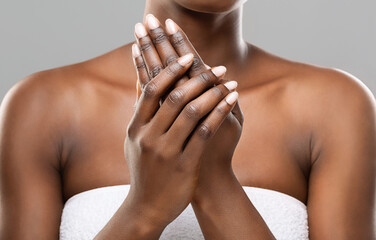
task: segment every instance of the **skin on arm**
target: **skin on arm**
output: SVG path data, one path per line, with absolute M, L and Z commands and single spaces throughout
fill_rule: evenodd
M 174 214 L 179 214 L 181 208 L 184 208 L 187 200 L 190 196 L 189 190 L 193 184 L 191 175 L 187 175 L 184 183 L 180 182 L 186 171 L 176 171 L 176 161 L 172 162 L 171 160 L 176 158 L 179 152 L 179 144 L 170 147 L 171 152 L 168 156 L 165 152 L 162 155 L 161 145 L 172 144 L 168 139 L 164 138 L 158 128 L 153 126 L 154 114 L 158 114 L 159 103 L 159 99 L 174 82 L 186 72 L 192 62 L 192 55 L 187 55 L 173 62 L 155 78 L 149 81 L 137 102 L 134 114 L 127 128 L 127 135 L 124 146 L 124 151 L 131 177 L 131 188 L 124 202 L 106 225 L 97 235 L 94 239 L 158 239 L 166 225 L 175 218 Z M 140 54 L 138 49 L 133 48 L 132 54 L 138 77 L 150 78 L 145 74 L 145 64 L 141 61 Z M 172 195 L 171 190 L 176 187 L 175 184 L 183 185 L 188 192 Z M 154 189 L 164 189 L 164 192 L 155 192 Z M 156 141 L 160 146 L 151 145 Z M 174 204 L 166 204 L 169 199 Z M 168 179 L 166 176 L 166 171 L 170 174 Z M 175 149 L 177 154 L 172 153 Z
M 375 109 L 374 98 L 360 87 L 357 81 L 351 80 L 338 73 L 333 75 L 331 81 L 340 80 L 354 83 L 347 89 L 353 89 L 347 93 L 326 94 L 334 99 L 324 99 L 330 103 L 331 109 L 323 109 L 327 104 L 317 104 L 321 109 L 334 114 L 328 117 L 326 113 L 320 112 L 321 116 L 313 118 L 327 121 L 316 121 L 314 149 L 312 156 L 316 161 L 312 168 L 310 182 L 309 205 L 308 203 L 310 235 L 311 239 L 374 239 L 374 227 L 375 165 L 376 137 L 375 126 Z M 259 214 L 247 197 L 231 170 L 215 167 L 220 164 L 205 164 L 209 159 L 204 159 L 201 165 L 201 171 L 199 183 L 195 196 L 191 202 L 203 232 L 207 239 L 231 239 L 235 236 L 242 239 L 254 238 L 259 239 L 270 239 L 274 238 Z M 174 41 L 174 35 L 170 36 L 172 44 L 177 52 L 186 53 L 193 47 L 179 28 L 179 36 Z M 162 32 L 161 28 L 149 30 L 153 42 L 154 32 Z M 157 48 L 163 62 L 164 54 Z M 171 33 L 170 27 L 170 35 L 174 33 L 178 28 Z M 203 174 L 205 180 L 201 182 Z M 343 100 L 344 95 L 347 99 Z M 171 23 L 170 19 L 167 23 Z M 228 163 L 232 162 L 228 159 Z
M 198 77 L 192 79 L 180 87 L 180 92 L 171 92 L 160 107 L 159 101 L 180 77 L 184 75 L 192 63 L 193 55 L 189 54 L 173 62 L 145 85 L 144 90 L 138 100 L 133 118 L 127 128 L 127 137 L 125 141 L 125 157 L 130 170 L 131 180 L 131 187 L 126 199 L 112 218 L 96 237 L 96 239 L 158 239 L 164 228 L 184 210 L 191 200 L 197 183 L 200 157 L 206 146 L 206 128 L 202 127 L 200 119 L 204 118 L 211 122 L 207 125 L 215 132 L 225 118 L 231 111 L 236 100 L 228 102 L 229 91 L 223 84 L 210 88 L 202 94 L 202 90 L 208 87 L 217 81 L 217 76 L 207 69 L 208 82 L 202 84 Z M 145 73 L 145 65 L 138 46 L 133 46 L 133 52 L 134 62 L 138 72 L 138 77 L 142 76 L 146 79 L 137 79 L 141 82 L 146 82 L 149 77 Z M 223 113 L 218 116 L 206 116 L 210 111 Z
M 240 136 L 231 134 L 238 131 L 230 127 L 227 135 L 225 130 L 223 134 L 217 134 L 218 142 L 214 143 L 211 151 L 207 151 L 203 158 L 204 163 L 201 166 L 199 184 L 191 203 L 203 233 L 206 239 L 248 239 L 252 238 L 257 239 L 275 239 L 270 230 L 257 210 L 247 196 L 232 170 L 231 161 L 234 148 L 225 145 L 223 139 L 231 143 L 237 143 Z M 168 30 L 172 44 L 179 54 L 183 54 L 187 52 L 193 51 L 197 54 L 189 40 L 183 31 L 171 20 L 167 20 Z M 233 110 L 233 119 L 238 121 L 237 125 L 242 125 L 243 118 L 238 103 Z M 200 73 L 206 67 L 199 56 L 198 61 L 191 74 L 196 75 Z M 218 147 L 224 149 L 230 149 L 226 152 L 217 151 Z
M 58 239 L 61 213 L 63 205 L 63 200 L 59 170 L 60 164 L 61 139 L 57 129 L 61 127 L 60 122 L 56 120 L 59 116 L 60 105 L 54 100 L 52 90 L 44 77 L 32 76 L 12 87 L 6 95 L 2 103 L 0 113 L 0 215 L 0 239 Z
M 239 138 L 232 136 L 239 130 L 228 127 L 236 121 L 235 125 L 237 126 L 242 123 L 242 117 L 239 119 L 233 114 L 230 119 L 227 117 L 227 123 L 222 123 L 221 128 L 226 124 L 225 130 L 230 130 L 228 135 L 224 134 L 212 136 L 218 141 L 215 148 L 206 149 L 206 155 L 202 158 L 201 162 L 199 184 L 195 191 L 195 195 L 191 202 L 204 235 L 206 239 L 247 239 L 251 238 L 262 239 L 274 239 L 274 237 L 258 212 L 252 204 L 239 183 L 232 171 L 231 162 L 233 148 L 229 146 L 218 145 L 225 140 L 231 143 L 236 143 Z M 193 47 L 183 32 L 179 28 L 179 31 L 174 33 L 170 36 L 171 43 L 174 48 L 180 54 L 192 51 L 197 55 Z M 196 57 L 196 66 L 191 71 L 190 76 L 200 76 L 206 69 L 206 68 L 200 57 Z M 157 24 L 150 24 L 150 14 L 147 18 L 150 36 L 153 42 L 157 41 L 153 39 L 163 35 L 161 26 L 155 29 L 149 29 Z M 162 54 L 161 41 L 158 42 L 157 48 L 162 60 L 155 63 L 166 62 L 166 53 Z M 218 151 L 218 147 L 226 149 L 229 153 L 222 154 L 221 150 L 219 158 L 213 151 Z M 154 57 L 145 59 L 148 65 L 152 65 Z M 174 24 L 170 19 L 168 22 L 167 30 L 171 30 L 171 23 Z M 168 39 L 164 37 L 163 40 L 167 42 L 162 45 L 168 45 Z M 213 116 L 219 112 L 212 112 Z M 203 126 L 207 123 L 204 119 Z M 238 112 L 238 116 L 241 116 L 241 112 Z M 177 25 L 174 30 L 178 30 Z M 233 208 L 234 204 L 238 207 Z M 188 81 L 182 85 L 189 83 Z M 174 91 L 180 87 L 176 87 Z
M 376 239 L 374 217 L 375 211 L 376 147 L 376 108 L 374 98 L 368 89 L 360 83 L 360 81 L 351 76 L 333 72 L 330 81 L 337 84 L 331 95 L 325 95 L 325 98 L 316 100 L 320 103 L 321 109 L 312 109 L 318 115 L 312 139 L 312 147 L 313 163 L 309 180 L 308 215 L 309 219 L 310 239 Z

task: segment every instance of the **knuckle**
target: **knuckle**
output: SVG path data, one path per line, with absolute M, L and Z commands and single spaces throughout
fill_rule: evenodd
M 168 159 L 168 157 L 166 153 L 163 149 L 164 148 L 158 147 L 157 147 L 154 152 L 155 155 L 157 160 L 163 161 Z
M 153 45 L 150 41 L 147 41 L 143 42 L 140 46 L 140 50 L 143 52 L 147 51 L 151 49 L 152 49 Z
M 208 73 L 209 72 L 203 72 L 199 75 L 199 79 L 206 85 L 209 85 L 210 84 L 212 79 Z
M 213 134 L 213 132 L 211 128 L 206 124 L 201 124 L 198 129 L 198 135 L 201 139 L 206 140 L 210 138 Z
M 143 61 L 136 64 L 137 71 L 138 70 L 142 70 L 146 68 L 146 65 Z
M 157 95 L 158 90 L 156 84 L 152 81 L 149 82 L 145 85 L 143 93 L 144 93 L 145 97 L 153 97 Z
M 175 76 L 178 75 L 179 72 L 182 68 L 183 67 L 179 65 L 181 64 L 176 63 L 174 64 L 170 64 L 166 69 L 166 73 L 171 76 Z
M 200 58 L 199 58 L 196 56 L 194 56 L 192 61 L 191 70 L 195 72 L 195 71 L 199 71 L 201 67 L 201 62 Z
M 216 86 L 211 89 L 211 90 L 213 94 L 217 97 L 221 99 L 224 98 L 225 94 L 224 89 L 219 86 Z
M 178 47 L 184 45 L 186 42 L 184 36 L 183 37 L 181 33 L 176 33 L 178 34 L 173 35 L 172 39 L 172 43 L 173 45 Z
M 172 57 L 168 57 L 166 61 L 166 65 L 169 65 L 170 64 L 178 58 L 175 56 L 170 56 Z
M 149 72 L 151 78 L 153 78 L 157 76 L 163 69 L 164 68 L 160 65 L 159 65 L 152 67 L 150 71 Z
M 142 151 L 149 151 L 153 149 L 153 141 L 149 140 L 151 139 L 147 137 L 141 137 L 138 142 L 139 146 L 140 147 Z
M 165 138 L 161 137 L 163 138 L 159 138 L 158 144 L 155 144 L 154 146 L 153 153 L 156 157 L 158 159 L 161 161 L 176 161 L 179 155 L 178 149 L 172 146 L 165 141 Z
M 165 147 L 161 149 L 161 157 L 162 155 L 164 159 L 171 159 L 171 160 L 176 158 L 176 154 L 175 151 L 171 150 L 173 149 L 168 147 L 166 149 Z
M 175 89 L 169 94 L 167 99 L 170 104 L 175 105 L 179 105 L 183 102 L 184 98 L 184 91 L 182 89 L 176 88 L 178 89 Z
M 185 107 L 184 112 L 185 114 L 188 119 L 199 119 L 200 117 L 200 109 L 196 104 L 192 103 L 189 104 Z
M 218 115 L 222 117 L 227 115 L 229 112 L 225 107 L 223 107 L 219 106 L 214 109 L 214 110 Z
M 164 31 L 160 31 L 162 30 L 158 28 L 154 30 L 152 30 L 153 35 L 153 39 L 152 39 L 154 44 L 156 45 L 164 42 L 167 41 L 168 38 L 166 33 Z

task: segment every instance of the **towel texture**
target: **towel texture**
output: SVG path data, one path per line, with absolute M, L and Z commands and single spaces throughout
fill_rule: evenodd
M 129 191 L 129 185 L 119 185 L 114 186 L 98 188 L 80 193 L 70 198 L 66 203 L 63 210 L 60 228 L 60 240 L 70 240 L 81 239 L 79 240 L 93 239 L 99 231 L 103 228 L 123 202 Z M 308 239 L 308 227 L 306 206 L 301 201 L 281 192 L 261 188 L 251 187 L 243 187 L 248 197 L 259 212 L 276 238 L 279 240 L 293 240 L 297 239 L 302 240 Z M 180 216 L 168 225 L 163 232 L 160 239 L 204 239 L 200 228 L 190 203 L 187 208 L 180 214 Z

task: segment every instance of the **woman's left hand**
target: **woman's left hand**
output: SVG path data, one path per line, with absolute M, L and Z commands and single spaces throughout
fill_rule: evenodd
M 166 20 L 166 28 L 167 34 L 157 19 L 151 15 L 146 16 L 146 28 L 141 24 L 136 24 L 135 34 L 145 62 L 146 69 L 149 74 L 142 74 L 142 78 L 139 83 L 139 89 L 142 91 L 144 84 L 151 78 L 156 76 L 170 62 L 180 56 L 189 53 L 195 54 L 194 62 L 189 72 L 189 77 L 195 76 L 201 74 L 203 81 L 207 81 L 205 75 L 206 66 L 192 45 L 183 31 L 171 20 Z M 208 192 L 212 185 L 219 181 L 228 180 L 232 181 L 236 179 L 233 174 L 231 162 L 233 154 L 241 135 L 243 120 L 243 115 L 237 102 L 233 111 L 229 114 L 213 137 L 209 141 L 209 146 L 204 153 L 201 162 L 199 180 L 194 199 L 196 199 Z M 208 128 L 206 132 L 208 139 L 211 135 L 212 131 Z M 187 80 L 189 78 L 184 78 L 180 80 L 180 84 Z M 226 80 L 221 81 L 226 83 Z M 236 88 L 236 86 L 231 87 Z

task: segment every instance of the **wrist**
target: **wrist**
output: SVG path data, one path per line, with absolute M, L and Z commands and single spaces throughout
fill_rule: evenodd
M 211 186 L 205 190 L 201 191 L 192 198 L 191 204 L 196 214 L 203 214 L 208 218 L 214 220 L 218 217 L 228 211 L 229 207 L 234 205 L 234 199 L 238 199 L 239 195 L 243 190 L 240 184 L 236 178 L 230 178 L 225 181 L 221 181 L 214 185 L 209 185 Z
M 220 199 L 227 195 L 232 194 L 232 192 L 241 186 L 233 172 L 231 168 L 230 170 L 219 172 L 215 172 L 218 173 L 214 175 L 211 173 L 210 175 L 208 174 L 202 177 L 200 176 L 198 184 L 191 202 L 193 206 L 199 203 L 203 203 L 208 201 L 211 202 L 215 201 L 216 199 Z
M 136 236 L 140 236 L 134 239 L 153 239 L 156 235 L 158 240 L 160 235 L 168 224 L 163 221 L 159 211 L 156 210 L 149 206 L 144 206 L 141 204 L 133 204 L 129 201 L 125 200 L 122 206 L 121 206 L 123 214 L 121 215 L 126 216 L 124 220 L 126 224 L 130 223 L 130 226 L 135 235 Z
M 145 209 L 139 208 L 139 206 L 132 205 L 127 199 L 120 207 L 103 229 L 97 234 L 95 238 L 96 240 L 107 239 L 129 239 L 136 240 L 149 239 L 158 240 L 163 231 L 166 226 L 154 220 L 153 215 Z

